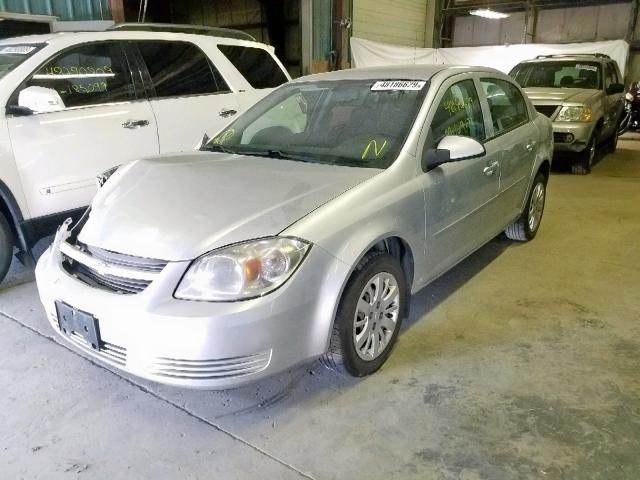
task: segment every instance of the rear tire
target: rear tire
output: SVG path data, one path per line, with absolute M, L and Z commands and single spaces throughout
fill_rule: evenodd
M 591 136 L 584 151 L 579 153 L 577 157 L 572 164 L 572 174 L 585 175 L 590 173 L 595 157 L 597 149 L 597 145 L 598 131 L 594 131 Z
M 522 242 L 532 240 L 536 235 L 542 219 L 546 197 L 546 189 L 547 179 L 542 173 L 538 173 L 535 178 L 526 203 L 524 211 L 519 218 L 505 229 L 505 234 L 509 239 Z
M 13 251 L 13 235 L 10 226 L 8 222 L 2 213 L 0 213 L 0 283 L 4 279 L 9 269 L 11 263 Z
M 367 254 L 358 264 L 343 293 L 337 312 L 328 350 L 322 360 L 326 366 L 340 373 L 361 377 L 374 373 L 385 363 L 397 338 L 402 320 L 406 314 L 409 297 L 404 272 L 396 259 L 387 253 L 379 251 Z

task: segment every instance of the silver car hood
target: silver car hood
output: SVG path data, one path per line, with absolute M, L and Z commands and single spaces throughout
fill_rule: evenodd
M 535 104 L 540 101 L 547 103 L 553 102 L 557 104 L 568 102 L 582 103 L 587 102 L 590 98 L 599 93 L 599 90 L 589 89 L 557 88 L 533 88 L 532 87 L 523 89 L 531 101 Z
M 83 243 L 112 251 L 136 256 L 174 261 L 191 260 L 213 249 L 245 240 L 275 235 L 315 209 L 358 184 L 376 175 L 380 170 L 363 168 L 343 167 L 257 157 L 197 152 L 193 153 L 140 160 L 126 166 L 112 177 L 97 194 L 92 204 L 90 215 L 78 238 Z

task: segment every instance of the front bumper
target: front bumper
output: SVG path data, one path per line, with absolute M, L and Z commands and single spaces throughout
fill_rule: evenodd
M 313 359 L 323 354 L 327 347 L 334 309 L 343 280 L 348 274 L 348 267 L 318 246 L 312 247 L 303 264 L 281 288 L 261 298 L 244 301 L 215 303 L 178 300 L 173 297 L 173 291 L 191 262 L 171 262 L 145 290 L 138 294 L 121 295 L 90 286 L 73 277 L 63 268 L 58 248 L 54 244 L 40 259 L 36 268 L 36 277 L 39 293 L 49 321 L 58 334 L 77 349 L 114 367 L 155 382 L 190 388 L 221 389 L 239 386 L 276 373 Z M 63 335 L 59 328 L 55 301 L 61 301 L 83 312 L 89 313 L 98 320 L 101 344 L 98 352 L 80 337 Z
M 552 122 L 554 141 L 554 151 L 559 152 L 580 152 L 585 150 L 592 133 L 594 126 L 592 123 L 577 122 Z

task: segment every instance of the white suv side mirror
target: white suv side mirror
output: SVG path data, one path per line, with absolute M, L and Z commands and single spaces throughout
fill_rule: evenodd
M 34 113 L 44 113 L 60 111 L 64 109 L 65 105 L 57 91 L 55 89 L 37 86 L 32 86 L 20 91 L 18 99 L 18 106 L 30 110 Z

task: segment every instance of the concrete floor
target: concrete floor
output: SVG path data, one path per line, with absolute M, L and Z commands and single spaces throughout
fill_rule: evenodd
M 555 173 L 550 180 L 547 208 L 538 238 L 525 245 L 496 239 L 414 298 L 410 318 L 388 363 L 379 373 L 363 380 L 342 378 L 315 363 L 246 388 L 225 392 L 187 391 L 148 383 L 109 370 L 62 346 L 46 322 L 31 273 L 16 266 L 0 290 L 0 478 L 103 478 L 348 479 L 638 479 L 640 462 L 640 137 L 621 141 L 617 154 L 607 156 L 587 177 Z

